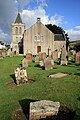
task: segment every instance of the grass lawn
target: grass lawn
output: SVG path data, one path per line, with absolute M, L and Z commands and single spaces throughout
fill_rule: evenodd
M 47 100 L 58 101 L 65 104 L 71 109 L 75 110 L 76 112 L 76 114 L 74 120 L 80 120 L 80 66 L 76 66 L 75 64 L 68 64 L 68 66 L 62 66 L 55 64 L 54 69 L 50 70 L 43 70 L 35 65 L 35 63 L 30 63 L 28 69 L 27 67 L 28 76 L 29 78 L 33 78 L 36 81 L 29 84 L 25 84 L 18 86 L 17 86 L 14 84 L 9 84 L 14 81 L 14 70 L 21 64 L 21 60 L 24 58 L 21 56 L 16 56 L 14 57 L 7 57 L 2 60 L 0 60 L 0 120 L 11 120 L 12 118 L 12 114 L 16 109 L 20 109 L 22 107 L 21 104 L 23 100 L 25 102 L 22 104 L 26 105 L 26 103 L 28 103 L 33 100 Z M 57 73 L 60 72 L 70 73 L 71 74 L 67 76 L 62 78 L 50 78 L 46 77 L 50 74 Z

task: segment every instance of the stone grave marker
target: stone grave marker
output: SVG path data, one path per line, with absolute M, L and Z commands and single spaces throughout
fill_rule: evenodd
M 76 53 L 76 63 L 80 64 L 80 51 Z
M 0 49 L 0 59 L 3 59 L 2 53 L 2 49 Z
M 24 83 L 28 82 L 26 69 L 22 67 L 18 67 L 15 71 L 15 74 L 16 84 L 19 85 L 22 83 Z
M 30 62 L 32 62 L 32 54 L 31 53 L 27 53 L 26 55 L 26 59 Z
M 54 57 L 54 61 L 58 60 L 58 50 L 55 50 L 53 53 Z
M 24 67 L 24 68 L 28 67 L 28 61 L 25 57 L 22 61 L 22 67 Z
M 44 61 L 42 59 L 40 62 L 39 60 L 39 65 L 42 66 L 44 66 Z
M 36 55 L 35 59 L 35 63 L 38 63 L 39 61 L 39 55 Z
M 46 57 L 46 53 L 44 52 L 42 53 L 41 54 L 41 58 L 43 61 Z
M 68 63 L 66 56 L 66 49 L 63 45 L 61 53 L 61 65 L 67 65 L 67 61 Z
M 51 58 L 48 58 L 44 59 L 44 62 L 45 70 L 53 69 L 53 64 L 52 66 Z
M 45 119 L 46 120 L 47 116 L 48 117 L 56 116 L 57 115 L 59 110 L 60 104 L 59 102 L 55 102 L 47 100 L 40 100 L 42 101 L 32 102 L 30 104 L 30 109 L 29 116 L 29 120 L 38 120 Z
M 51 50 L 52 49 L 48 48 L 48 56 L 51 56 Z

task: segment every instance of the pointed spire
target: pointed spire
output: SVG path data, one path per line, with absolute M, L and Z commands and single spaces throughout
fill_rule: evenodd
M 22 23 L 21 17 L 19 12 L 16 18 L 15 23 Z

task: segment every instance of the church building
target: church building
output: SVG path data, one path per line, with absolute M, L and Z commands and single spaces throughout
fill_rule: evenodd
M 45 25 L 41 23 L 41 19 L 39 18 L 38 17 L 36 23 L 32 25 L 29 29 L 25 29 L 25 26 L 22 21 L 20 15 L 20 13 L 18 13 L 18 14 L 15 21 L 12 25 L 12 51 L 16 54 L 22 54 L 26 55 L 28 53 L 32 53 L 32 55 L 36 55 L 40 52 L 46 52 L 47 56 L 50 49 L 51 53 L 52 52 L 57 50 L 58 51 L 58 55 L 60 55 L 62 47 L 64 46 L 66 50 L 66 40 L 65 35 L 59 34 L 55 34 L 50 31 Z

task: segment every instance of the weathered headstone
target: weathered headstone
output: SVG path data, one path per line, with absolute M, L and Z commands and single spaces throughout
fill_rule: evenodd
M 6 57 L 6 50 L 4 49 L 3 48 L 2 53 L 3 58 Z
M 28 82 L 26 69 L 22 67 L 18 67 L 15 71 L 15 75 L 16 83 L 18 86 L 19 84 Z
M 44 61 L 42 59 L 40 62 L 39 60 L 39 65 L 42 66 L 44 66 Z
M 3 59 L 2 53 L 2 49 L 0 49 L 0 59 Z
M 54 61 L 58 60 L 58 51 L 56 49 L 53 54 L 54 56 Z
M 46 53 L 44 52 L 42 53 L 41 54 L 41 58 L 43 61 L 46 57 Z
M 51 50 L 52 49 L 48 48 L 48 56 L 51 56 Z
M 44 59 L 44 62 L 45 70 L 53 69 L 53 65 L 51 61 L 51 58 L 48 58 Z
M 26 67 L 24 68 L 28 67 L 28 61 L 25 57 L 22 61 L 22 67 Z
M 56 116 L 57 115 L 59 110 L 60 104 L 59 102 L 55 102 L 46 100 L 40 100 L 42 101 L 32 102 L 30 104 L 30 109 L 29 120 L 37 120 L 46 119 L 47 117 L 51 118 L 49 117 Z
M 39 61 L 39 55 L 36 55 L 35 59 L 35 63 L 38 63 Z
M 66 49 L 63 45 L 61 53 L 61 65 L 67 65 L 67 61 L 68 63 L 66 56 Z
M 80 51 L 76 53 L 76 63 L 80 64 Z
M 13 55 L 12 51 L 10 50 L 12 49 L 8 49 L 7 54 L 7 56 L 12 57 Z
M 31 53 L 27 53 L 26 55 L 26 59 L 30 62 L 32 62 L 32 54 Z

